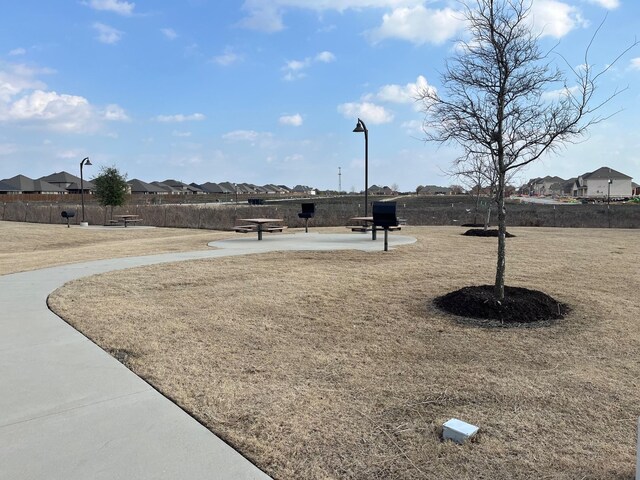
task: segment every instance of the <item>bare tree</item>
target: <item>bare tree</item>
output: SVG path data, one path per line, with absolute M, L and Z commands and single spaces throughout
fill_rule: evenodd
M 583 66 L 576 68 L 568 67 L 576 84 L 570 87 L 565 74 L 553 65 L 549 53 L 543 53 L 538 46 L 539 38 L 532 31 L 528 19 L 532 0 L 470 0 L 463 4 L 470 40 L 458 42 L 456 52 L 446 65 L 442 77 L 443 91 L 441 95 L 432 88 L 424 89 L 419 95 L 425 115 L 424 130 L 427 141 L 459 144 L 463 152 L 457 163 L 473 162 L 478 156 L 489 161 L 496 178 L 495 197 L 498 207 L 498 251 L 494 293 L 497 301 L 503 301 L 506 266 L 506 226 L 505 187 L 509 173 L 539 159 L 543 154 L 554 151 L 569 142 L 577 141 L 590 127 L 610 117 L 598 115 L 599 110 L 621 92 L 617 90 L 600 101 L 595 94 L 599 78 L 628 50 L 637 45 L 637 41 L 626 49 L 611 63 L 600 71 L 595 71 L 589 60 L 590 42 L 585 51 Z M 544 96 L 554 87 L 561 87 L 562 93 L 550 101 Z
M 490 158 L 479 155 L 475 155 L 468 158 L 464 157 L 455 161 L 449 175 L 456 177 L 463 183 L 469 186 L 469 189 L 475 197 L 474 216 L 473 224 L 477 224 L 477 215 L 480 209 L 480 199 L 484 192 L 489 192 L 488 200 L 492 200 L 497 184 L 496 172 L 493 167 L 493 163 Z M 491 208 L 491 202 L 487 201 L 486 206 L 484 224 L 484 229 L 487 230 L 490 222 Z

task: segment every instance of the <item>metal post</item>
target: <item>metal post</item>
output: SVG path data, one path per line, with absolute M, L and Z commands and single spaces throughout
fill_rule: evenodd
M 388 251 L 388 228 L 385 227 L 384 230 L 384 251 Z
M 81 182 L 80 186 L 81 194 L 81 198 L 82 222 L 85 222 L 85 217 L 84 196 L 84 191 L 83 170 L 83 166 L 86 165 L 92 165 L 89 159 L 89 157 L 85 157 L 80 163 L 80 176 Z
M 365 139 L 365 195 L 365 212 L 364 217 L 368 216 L 368 130 L 365 124 L 362 120 L 358 118 L 357 124 L 353 132 L 359 133 L 364 131 Z
M 368 216 L 368 131 L 365 125 L 364 129 L 365 141 L 365 217 Z M 364 127 L 364 122 L 362 122 L 362 123 Z

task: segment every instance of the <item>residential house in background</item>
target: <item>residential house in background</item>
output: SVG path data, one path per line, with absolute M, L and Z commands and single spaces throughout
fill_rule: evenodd
M 317 192 L 316 189 L 310 187 L 305 185 L 296 185 L 292 190 L 292 192 L 297 193 L 301 193 L 307 195 L 316 195 Z
M 15 192 L 23 194 L 62 194 L 67 193 L 67 191 L 55 185 L 53 185 L 43 180 L 34 180 L 23 175 L 17 175 L 8 179 L 0 180 L 4 184 L 5 184 Z
M 63 171 L 42 177 L 39 179 L 55 185 L 69 193 L 81 193 L 81 186 L 80 188 L 81 179 L 67 172 Z M 90 194 L 95 191 L 95 184 L 83 178 L 84 186 L 84 194 Z
M 389 195 L 393 195 L 394 193 L 392 189 L 390 187 L 386 186 L 380 187 L 376 185 L 372 185 L 374 186 L 369 187 L 368 192 L 369 194 L 382 196 Z
M 20 193 L 19 191 L 15 190 L 16 189 L 12 186 L 2 181 L 0 181 L 0 194 L 15 194 Z
M 168 185 L 162 182 L 157 181 L 153 181 L 152 180 L 151 185 L 158 187 L 166 192 L 166 194 L 176 195 L 181 193 L 181 191 L 177 189 L 175 189 Z
M 127 181 L 128 186 L 129 184 L 131 194 L 156 195 L 164 195 L 169 194 L 167 190 L 155 185 L 142 181 L 138 179 L 134 179 Z
M 619 197 L 630 197 L 632 194 L 632 177 L 607 167 L 602 167 L 594 171 L 586 173 L 580 176 L 575 180 L 573 188 L 573 196 L 578 197 L 594 198 Z
M 202 190 L 207 193 L 212 193 L 219 194 L 224 193 L 228 193 L 230 192 L 225 192 L 220 186 L 219 184 L 210 182 L 205 182 L 207 183 L 199 184 L 201 185 L 195 183 L 189 184 L 192 186 L 200 188 Z
M 556 195 L 562 195 L 562 188 L 565 182 L 565 180 L 557 176 L 546 176 L 541 178 L 539 177 L 529 181 L 530 189 L 530 194 L 541 196 Z
M 452 190 L 448 187 L 444 187 L 433 185 L 422 186 L 418 187 L 417 192 L 418 195 L 452 195 Z
M 187 184 L 183 182 L 172 179 L 168 179 L 160 183 L 166 186 L 170 187 L 173 191 L 173 193 L 186 194 L 204 194 L 205 192 L 201 189 L 199 187 L 195 187 Z

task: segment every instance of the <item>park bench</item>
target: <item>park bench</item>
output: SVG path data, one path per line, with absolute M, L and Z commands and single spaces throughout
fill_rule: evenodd
M 285 226 L 273 225 L 275 226 L 268 226 L 263 230 L 271 233 L 277 232 L 281 232 L 285 229 L 289 227 Z
M 239 233 L 248 233 L 256 231 L 256 225 L 238 225 L 233 228 L 233 230 Z

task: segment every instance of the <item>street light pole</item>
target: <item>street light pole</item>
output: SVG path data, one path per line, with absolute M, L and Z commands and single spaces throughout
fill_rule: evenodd
M 607 203 L 609 209 L 610 201 L 610 192 L 612 181 L 611 179 L 608 179 L 608 186 Z
M 367 217 L 368 215 L 368 130 L 364 122 L 359 118 L 358 119 L 357 124 L 353 131 L 357 133 L 364 132 L 365 140 L 365 201 L 365 212 L 364 216 Z
M 85 222 L 85 217 L 84 196 L 84 191 L 83 170 L 83 166 L 86 165 L 92 165 L 89 159 L 89 157 L 85 157 L 80 163 L 80 173 L 81 183 L 80 187 L 81 191 L 82 216 L 82 222 Z

